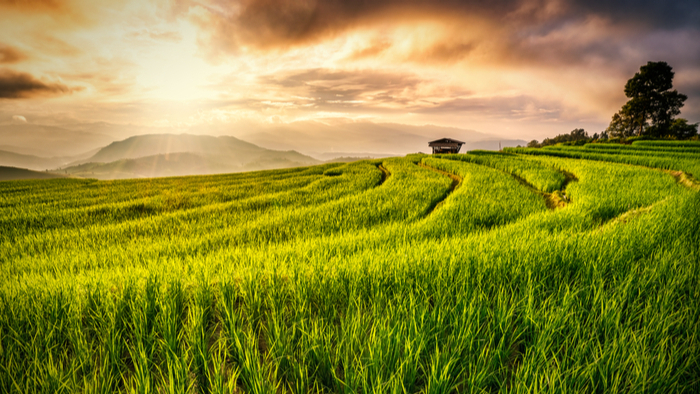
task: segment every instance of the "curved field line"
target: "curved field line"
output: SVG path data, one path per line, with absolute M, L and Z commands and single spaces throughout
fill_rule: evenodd
M 430 206 L 425 215 L 426 216 L 430 215 L 434 211 L 461 185 L 463 178 L 457 175 L 453 174 L 428 166 L 421 162 L 420 161 L 417 165 L 440 174 L 448 177 L 452 179 L 452 182 L 447 192 L 443 198 Z
M 662 166 L 652 166 L 624 160 L 614 160 L 615 157 L 640 158 L 645 158 L 644 156 L 608 154 L 593 152 L 595 151 L 573 151 L 549 150 L 545 149 L 541 150 L 535 150 L 532 148 L 508 148 L 510 153 L 521 155 L 565 158 L 577 160 L 583 160 L 622 164 L 666 172 L 675 178 L 682 185 L 697 191 L 700 190 L 700 180 L 696 179 L 694 175 L 682 170 L 667 169 Z M 591 155 L 603 155 L 610 157 L 592 156 Z M 582 156 L 588 154 L 590 155 L 585 157 Z M 673 158 L 666 158 L 671 160 Z
M 377 164 L 377 168 L 382 172 L 382 177 L 378 184 L 376 186 L 378 187 L 382 185 L 388 178 L 391 174 L 390 171 L 383 166 L 383 164 Z
M 572 202 L 571 198 L 566 194 L 566 188 L 570 182 L 579 180 L 573 173 L 560 169 L 556 170 L 560 172 L 565 176 L 565 180 L 562 185 L 560 189 L 551 193 L 547 193 L 541 192 L 545 199 L 548 208 L 553 210 L 554 209 L 561 208 L 565 207 L 568 203 Z
M 700 181 L 696 180 L 693 176 L 683 171 L 665 170 L 662 171 L 670 175 L 675 178 L 677 182 L 681 185 L 689 188 L 696 191 L 700 191 Z M 646 167 L 644 168 L 656 169 L 652 167 Z
M 550 193 L 543 192 L 523 178 L 513 173 L 487 164 L 476 162 L 472 162 L 473 164 L 487 167 L 499 171 L 512 177 L 516 180 L 523 186 L 535 194 L 539 195 L 543 198 L 548 209 L 552 210 L 565 207 L 568 203 L 572 202 L 571 198 L 567 196 L 565 191 L 568 184 L 573 181 L 578 181 L 578 178 L 574 174 L 564 170 L 555 168 L 555 170 L 561 173 L 566 177 L 560 189 Z
M 577 157 L 563 157 L 555 155 L 541 155 L 544 157 L 552 157 L 570 160 L 587 160 L 606 163 L 636 167 L 648 170 L 663 172 L 673 177 L 679 185 L 696 191 L 700 191 L 700 182 L 690 174 L 680 170 L 669 170 L 661 168 L 615 161 Z M 602 225 L 609 223 L 626 223 L 642 214 L 649 212 L 654 207 L 667 200 L 668 197 L 663 199 L 642 207 L 634 208 L 630 208 L 623 212 L 613 217 L 603 221 Z M 566 186 L 571 180 L 578 181 L 573 174 L 562 169 L 556 169 L 566 175 L 566 179 L 560 191 L 563 193 Z M 558 202 L 553 199 L 547 201 L 548 204 Z M 549 196 L 555 197 L 556 191 Z M 564 204 L 571 201 L 567 199 Z M 519 155 L 525 155 L 521 153 L 516 153 Z
M 700 180 L 697 180 L 693 175 L 681 170 L 666 169 L 652 166 L 613 160 L 606 160 L 606 158 L 580 157 L 574 155 L 578 152 L 575 152 L 571 155 L 562 156 L 554 154 L 544 154 L 540 156 L 548 157 L 557 157 L 575 160 L 585 160 L 602 162 L 607 163 L 620 164 L 665 172 L 675 178 L 676 182 L 683 186 L 696 191 L 700 191 Z M 533 155 L 526 153 L 521 153 L 517 152 L 516 154 L 521 155 L 539 156 L 540 155 Z M 616 155 L 610 155 L 613 157 Z

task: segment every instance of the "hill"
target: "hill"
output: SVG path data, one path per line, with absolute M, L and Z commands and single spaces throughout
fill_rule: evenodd
M 33 171 L 28 169 L 4 166 L 0 166 L 0 181 L 19 180 L 41 179 L 45 179 L 64 178 L 64 176 L 58 174 L 43 172 Z
M 109 179 L 196 175 L 306 166 L 320 163 L 320 161 L 293 151 L 278 151 L 266 149 L 230 136 L 215 137 L 185 134 L 155 134 L 130 137 L 122 141 L 116 141 L 101 149 L 90 158 L 76 162 L 64 170 L 75 176 Z
M 0 165 L 11 167 L 26 168 L 34 170 L 40 170 L 53 169 L 61 166 L 63 162 L 61 159 L 40 157 L 33 155 L 21 154 L 8 151 L 0 150 Z
M 93 156 L 83 161 L 88 162 L 100 162 L 105 163 L 123 159 L 133 159 L 141 157 L 182 152 L 198 153 L 210 156 L 230 156 L 240 162 L 250 161 L 256 159 L 261 155 L 270 152 L 269 150 L 233 137 L 227 136 L 216 137 L 206 135 L 178 134 L 151 134 L 134 136 L 121 141 L 116 141 L 101 149 Z
M 66 128 L 52 126 L 27 124 L 0 125 L 0 150 L 4 150 L 43 157 L 70 157 L 82 154 L 96 148 L 104 146 L 115 139 L 111 136 L 103 134 L 80 130 L 73 130 Z
M 346 122 L 329 120 L 325 122 L 313 121 L 303 121 L 280 125 L 273 125 L 262 128 L 251 128 L 251 132 L 244 132 L 240 135 L 244 140 L 273 149 L 293 149 L 323 160 L 327 160 L 342 156 L 379 157 L 395 156 L 429 151 L 428 142 L 440 138 L 449 137 L 466 142 L 462 152 L 475 149 L 497 149 L 501 140 L 501 147 L 526 145 L 528 141 L 508 139 L 495 135 L 467 129 L 431 125 L 415 126 L 394 123 Z
M 98 151 L 94 150 L 75 156 L 61 157 L 41 157 L 36 155 L 30 154 L 17 153 L 16 151 L 0 150 L 0 165 L 12 167 L 24 168 L 39 171 L 49 170 L 59 168 L 84 159 L 90 157 Z

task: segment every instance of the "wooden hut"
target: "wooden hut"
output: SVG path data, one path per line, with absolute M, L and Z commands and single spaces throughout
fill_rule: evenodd
M 443 138 L 433 141 L 429 142 L 429 147 L 432 147 L 432 154 L 451 153 L 458 153 L 464 143 L 460 141 L 449 138 Z

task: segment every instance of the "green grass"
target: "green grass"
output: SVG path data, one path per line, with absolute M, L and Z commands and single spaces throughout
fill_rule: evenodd
M 638 146 L 666 147 L 683 147 L 700 148 L 700 141 L 677 141 L 651 140 L 642 140 L 633 142 L 633 145 Z
M 642 145 L 636 144 L 628 145 L 608 143 L 588 143 L 583 146 L 587 149 L 601 150 L 608 151 L 616 151 L 614 150 L 622 151 L 646 152 L 651 154 L 662 155 L 673 153 L 691 153 L 700 154 L 700 146 L 684 146 L 683 144 L 662 146 L 652 145 Z
M 700 194 L 692 180 L 682 184 L 669 174 L 650 167 L 689 172 L 693 161 L 662 149 L 656 156 L 596 153 L 580 147 L 576 150 L 513 150 L 531 155 L 478 152 L 462 155 L 408 157 L 242 174 L 121 181 L 63 180 L 0 182 L 0 392 L 278 393 L 283 392 L 383 393 L 518 392 L 697 392 L 700 388 Z M 547 203 L 555 196 L 563 202 L 557 205 Z
M 553 146 L 545 149 L 527 148 L 505 148 L 506 152 L 539 156 L 549 156 L 623 163 L 640 166 L 650 167 L 667 170 L 683 171 L 696 178 L 700 178 L 700 159 L 698 155 L 681 152 L 670 152 L 659 154 L 644 152 L 618 150 L 606 152 L 601 152 L 597 150 L 582 147 Z

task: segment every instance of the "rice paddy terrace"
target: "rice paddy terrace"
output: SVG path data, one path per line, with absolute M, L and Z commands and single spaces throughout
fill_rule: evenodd
M 0 392 L 270 393 L 635 392 L 700 392 L 700 143 L 639 142 L 629 146 L 596 144 L 438 156 L 412 155 L 408 157 L 226 175 L 111 181 L 69 179 L 0 182 Z

